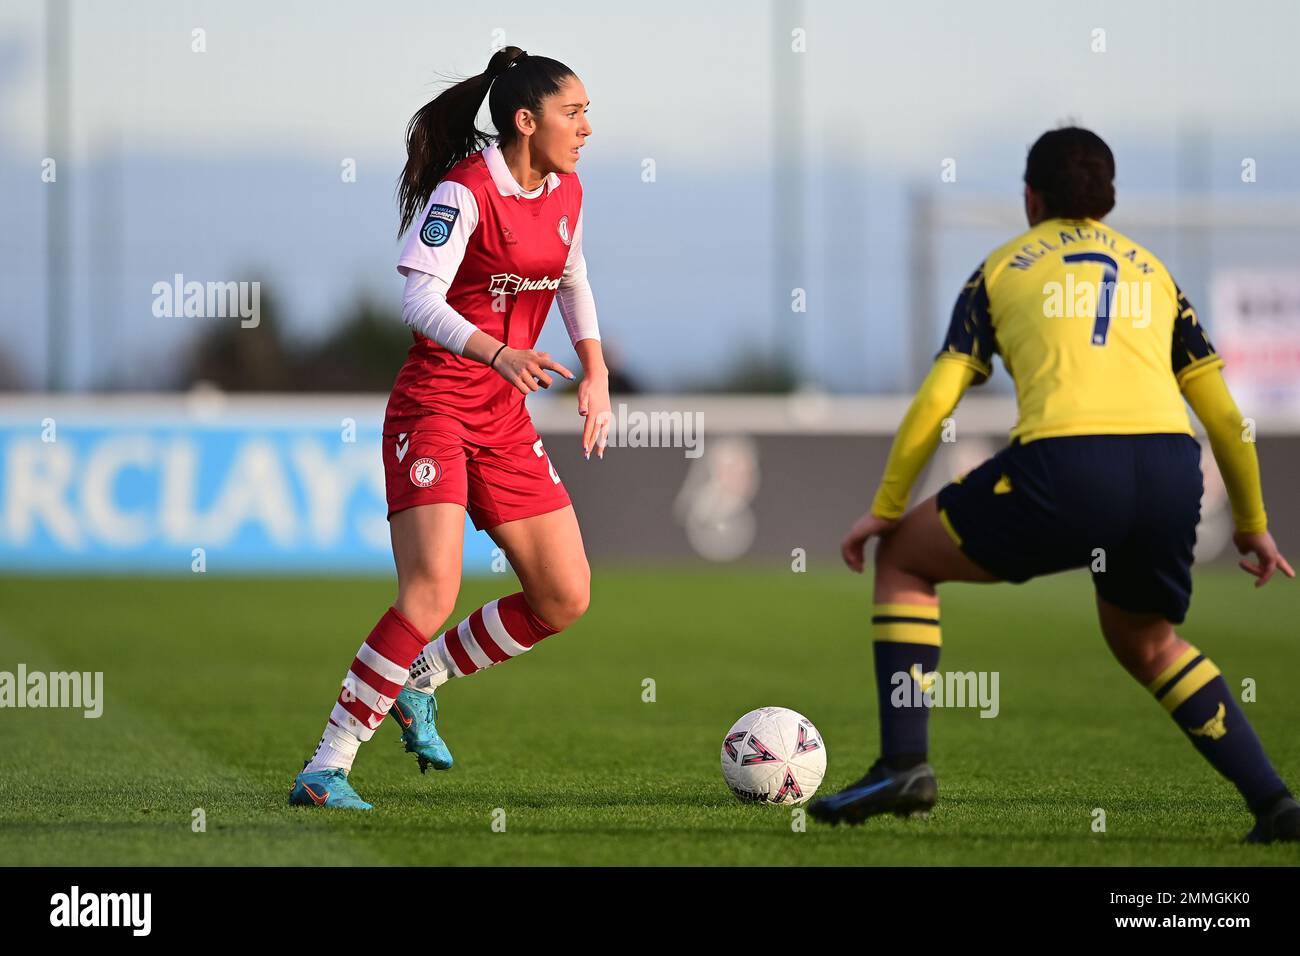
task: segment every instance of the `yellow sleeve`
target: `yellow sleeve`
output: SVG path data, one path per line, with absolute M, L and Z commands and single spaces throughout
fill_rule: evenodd
M 1210 365 L 1183 378 L 1180 384 L 1184 396 L 1205 429 L 1228 493 L 1236 531 L 1249 533 L 1262 532 L 1268 527 L 1263 501 L 1258 458 L 1252 433 L 1247 436 L 1241 415 L 1218 368 Z
M 941 353 L 913 400 L 896 434 L 886 464 L 885 471 L 871 508 L 872 514 L 889 519 L 899 518 L 905 511 L 913 484 L 939 442 L 942 423 L 952 413 L 965 391 L 980 373 L 964 356 Z

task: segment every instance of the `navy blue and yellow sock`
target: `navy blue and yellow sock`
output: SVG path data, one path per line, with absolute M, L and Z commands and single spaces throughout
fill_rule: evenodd
M 1147 687 L 1207 760 L 1241 792 L 1251 810 L 1258 813 L 1289 792 L 1265 755 L 1262 745 L 1216 666 L 1197 649 L 1190 646 Z
M 925 761 L 928 753 L 928 724 L 930 708 L 922 702 L 929 675 L 936 670 L 940 656 L 941 638 L 938 606 L 910 604 L 876 604 L 873 608 L 873 643 L 881 739 L 881 755 L 890 769 L 902 769 Z M 901 698 L 905 706 L 898 706 L 895 698 Z M 906 681 L 895 675 L 908 675 Z

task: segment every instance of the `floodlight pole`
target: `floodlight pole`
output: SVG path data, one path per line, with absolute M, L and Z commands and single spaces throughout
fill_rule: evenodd
M 70 56 L 69 52 L 70 12 L 68 0 L 46 0 L 46 133 L 48 157 L 54 160 L 55 181 L 46 183 L 46 329 L 47 333 L 46 386 L 49 391 L 59 391 L 68 387 L 68 359 L 72 343 L 68 334 L 70 289 L 68 279 L 70 212 L 68 173 L 70 169 Z
M 772 111 L 773 203 L 774 217 L 772 289 L 775 323 L 772 348 L 778 350 L 777 365 L 785 358 L 799 384 L 806 380 L 804 362 L 807 357 L 809 328 L 808 312 L 794 313 L 791 308 L 793 288 L 803 288 L 807 294 L 808 278 L 805 272 L 806 210 L 804 157 L 806 132 L 803 117 L 805 109 L 805 56 L 792 48 L 792 28 L 806 28 L 803 0 L 774 0 L 770 11 L 773 28 Z

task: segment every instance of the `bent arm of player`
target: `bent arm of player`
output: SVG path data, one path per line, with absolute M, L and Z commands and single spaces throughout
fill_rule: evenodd
M 584 376 L 578 387 L 578 411 L 585 419 L 582 440 L 584 457 L 589 459 L 592 449 L 597 448 L 598 458 L 603 458 L 612 411 L 609 395 L 608 369 L 604 360 L 594 300 L 582 251 L 583 213 L 579 211 L 570 250 L 557 293 L 557 304 L 572 344 L 583 366 Z
M 941 355 L 935 362 L 929 374 L 914 398 L 895 436 L 886 464 L 884 473 L 871 507 L 871 514 L 889 521 L 896 520 L 904 514 L 912 488 L 924 465 L 928 462 L 940 440 L 943 421 L 950 417 L 965 391 L 974 382 L 977 372 L 969 363 Z
M 854 523 L 840 545 L 843 559 L 853 572 L 863 572 L 865 542 L 872 536 L 887 533 L 904 513 L 914 483 L 938 444 L 943 420 L 951 415 L 968 386 L 984 383 L 992 373 L 991 357 L 998 350 L 990 310 L 987 286 L 982 265 L 971 274 L 957 299 L 942 347 L 894 437 L 883 477 L 870 510 Z
M 1175 285 L 1174 290 L 1177 306 L 1172 338 L 1171 363 L 1180 390 L 1205 428 L 1228 493 L 1235 525 L 1233 542 L 1240 554 L 1255 554 L 1256 561 L 1241 560 L 1239 567 L 1256 577 L 1256 587 L 1264 585 L 1279 567 L 1288 577 L 1294 577 L 1294 571 L 1281 554 L 1267 529 L 1267 517 L 1264 510 L 1258 461 L 1253 432 L 1247 432 L 1244 420 L 1222 377 L 1223 360 L 1216 352 L 1192 305 L 1183 292 Z
M 410 268 L 407 273 L 403 304 L 403 320 L 409 327 L 454 353 L 463 356 L 468 341 L 478 329 L 472 322 L 460 315 L 446 300 L 447 285 L 439 277 Z
M 855 522 L 842 543 L 842 555 L 848 567 L 860 573 L 863 569 L 865 544 L 869 537 L 887 532 L 904 513 L 914 483 L 940 441 L 943 421 L 951 415 L 965 391 L 980 373 L 964 356 L 941 352 L 914 398 L 897 431 L 888 456 L 884 473 L 870 510 Z
M 1295 577 L 1293 569 L 1281 554 L 1267 529 L 1267 516 L 1264 508 L 1258 459 L 1253 430 L 1248 428 L 1224 380 L 1220 363 L 1206 363 L 1190 369 L 1180 379 L 1181 392 L 1204 427 L 1228 494 L 1234 522 L 1234 544 L 1241 554 L 1254 553 L 1256 561 L 1241 560 L 1238 565 L 1257 578 L 1256 586 L 1263 586 L 1279 568 L 1289 577 Z
M 572 380 L 573 374 L 545 353 L 504 348 L 502 343 L 459 314 L 446 300 L 447 284 L 440 277 L 408 268 L 403 308 L 403 319 L 408 326 L 452 352 L 493 367 L 502 376 L 524 394 L 551 385 L 551 380 L 544 370 L 556 370 Z
M 481 355 L 495 340 L 457 312 L 447 301 L 446 296 L 463 261 L 467 245 L 479 222 L 478 204 L 472 190 L 459 183 L 444 180 L 436 186 L 430 197 L 421 226 L 409 236 L 399 258 L 397 269 L 406 279 L 403 306 L 403 320 L 412 329 L 456 354 L 482 361 Z

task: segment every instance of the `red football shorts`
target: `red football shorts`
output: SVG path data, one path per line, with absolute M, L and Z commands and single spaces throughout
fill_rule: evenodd
M 493 446 L 476 445 L 460 426 L 439 416 L 430 416 L 419 423 L 422 427 L 414 431 L 382 434 L 382 445 L 389 519 L 396 512 L 415 506 L 437 503 L 455 503 L 465 507 L 476 529 L 483 530 L 510 521 L 545 514 L 570 505 L 571 500 L 550 461 L 531 421 L 526 419 L 514 433 L 502 439 L 495 436 Z

